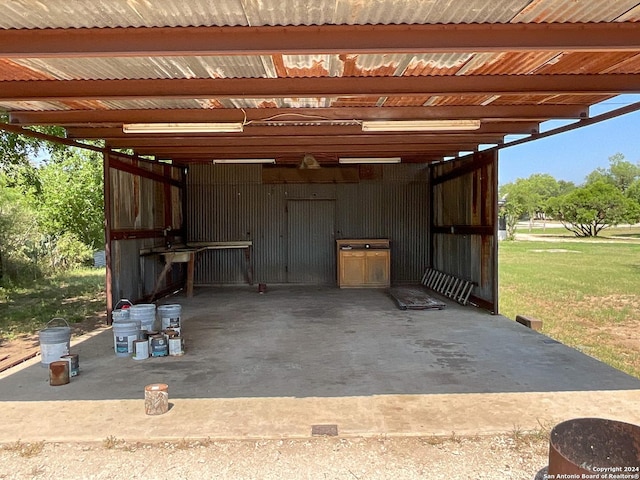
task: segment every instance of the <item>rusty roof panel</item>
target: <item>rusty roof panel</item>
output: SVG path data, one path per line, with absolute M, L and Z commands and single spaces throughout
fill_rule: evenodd
M 602 73 L 634 74 L 640 73 L 640 54 L 637 54 L 603 71 Z
M 554 58 L 558 54 L 554 52 L 506 52 L 504 53 L 479 53 L 473 56 L 468 63 L 458 71 L 457 75 L 502 75 L 509 74 L 514 75 L 529 74 L 536 71 L 539 67 Z
M 483 105 L 492 101 L 494 97 L 491 95 L 453 95 L 449 96 L 432 96 L 428 101 L 423 104 L 426 106 L 456 106 Z
M 607 100 L 616 96 L 617 95 L 605 95 L 607 96 L 599 95 L 555 95 L 543 103 L 548 104 L 560 104 L 564 105 L 583 104 L 595 104 Z
M 16 63 L 38 74 L 50 73 L 53 78 L 60 80 L 85 79 L 97 80 L 126 79 L 171 79 L 194 78 L 272 78 L 276 76 L 275 69 L 269 56 L 240 56 L 149 57 L 71 58 L 30 58 L 17 60 Z
M 399 68 L 402 69 L 401 65 L 405 60 L 406 55 L 375 55 L 367 54 L 365 55 L 340 55 L 340 60 L 343 62 L 344 76 L 349 77 L 366 77 L 389 76 L 396 76 Z
M 581 105 L 597 103 L 611 97 L 600 95 L 502 95 L 491 104 L 496 105 L 552 105 L 556 104 L 571 105 Z
M 409 56 L 408 64 L 404 70 L 403 76 L 429 76 L 454 75 L 473 57 L 473 53 L 442 53 L 440 54 L 429 54 Z
M 389 97 L 385 99 L 383 106 L 386 107 L 398 107 L 419 106 L 423 106 L 428 101 L 430 97 L 428 96 L 420 97 L 422 96 L 411 96 L 409 97 Z
M 605 22 L 613 21 L 633 8 L 638 4 L 637 0 L 564 0 L 534 0 L 512 19 L 512 23 L 549 23 L 553 22 L 568 23 L 582 23 Z
M 282 62 L 281 69 L 277 59 L 273 58 L 278 76 L 294 77 L 298 78 L 307 77 L 332 77 L 341 76 L 343 71 L 342 62 L 338 61 L 338 56 L 329 54 L 317 54 L 313 55 L 286 55 L 278 56 Z
M 337 99 L 333 102 L 331 106 L 336 107 L 377 107 L 380 99 L 379 97 L 357 97 L 353 98 L 349 97 L 342 97 Z
M 613 68 L 617 65 L 629 60 L 637 56 L 634 52 L 599 53 L 593 52 L 572 52 L 570 53 L 565 53 L 552 62 L 540 68 L 536 73 L 543 74 L 594 74 L 603 73 Z M 615 70 L 611 73 L 617 73 Z
M 52 79 L 52 77 L 42 72 L 37 71 L 19 64 L 14 61 L 0 57 L 0 71 L 2 74 L 0 81 L 29 80 L 43 80 Z
M 47 111 L 51 110 L 53 111 L 68 110 L 69 108 L 61 102 L 26 101 L 2 101 L 0 104 L 0 110 L 9 111 Z
M 208 99 L 189 99 L 155 98 L 157 99 L 125 100 L 102 100 L 101 102 L 109 109 L 119 110 L 134 109 L 184 109 L 205 108 L 201 102 Z

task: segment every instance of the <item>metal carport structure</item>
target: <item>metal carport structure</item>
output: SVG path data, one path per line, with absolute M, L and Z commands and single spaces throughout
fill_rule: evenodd
M 637 1 L 503 0 L 496 2 L 435 2 L 383 0 L 366 5 L 354 0 L 327 0 L 314 4 L 228 0 L 218 2 L 161 0 L 150 5 L 117 0 L 86 5 L 67 0 L 48 5 L 22 1 L 5 3 L 0 24 L 0 108 L 9 114 L 9 123 L 0 127 L 19 133 L 34 125 L 58 125 L 66 128 L 66 143 L 104 139 L 109 309 L 118 298 L 143 299 L 151 294 L 163 262 L 140 253 L 165 242 L 168 231 L 175 242 L 253 241 L 257 275 L 266 282 L 293 282 L 290 269 L 292 247 L 309 239 L 291 242 L 289 205 L 325 200 L 333 237 L 383 236 L 392 238 L 392 282 L 416 281 L 426 265 L 476 282 L 474 303 L 497 312 L 497 159 L 508 134 L 528 135 L 524 142 L 539 137 L 539 125 L 549 119 L 575 119 L 574 128 L 600 119 L 589 117 L 590 106 L 618 95 L 640 91 L 640 5 Z M 230 254 L 202 259 L 195 279 L 202 284 L 240 283 L 236 259 Z M 198 133 L 187 131 L 156 133 L 124 133 L 131 124 L 159 124 L 235 124 L 236 132 Z M 340 158 L 395 158 L 401 163 L 341 165 Z M 185 273 L 178 268 L 158 289 L 168 292 L 182 283 Z M 269 158 L 275 166 L 233 164 L 248 158 Z M 368 122 L 386 122 L 386 131 L 368 131 Z M 306 155 L 317 168 L 300 173 Z M 421 122 L 420 132 L 414 125 L 399 127 L 397 121 Z M 617 116 L 640 107 L 634 105 L 610 114 Z M 212 165 L 215 159 L 232 165 Z

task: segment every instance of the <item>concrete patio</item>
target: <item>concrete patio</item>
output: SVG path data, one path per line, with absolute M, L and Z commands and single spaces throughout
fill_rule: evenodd
M 383 290 L 285 286 L 270 286 L 264 295 L 252 287 L 199 288 L 191 299 L 178 295 L 163 302 L 181 304 L 186 353 L 183 357 L 162 357 L 139 361 L 114 356 L 112 331 L 108 328 L 72 344 L 72 352 L 79 353 L 81 374 L 65 386 L 53 387 L 48 384 L 48 370 L 40 365 L 39 357 L 0 374 L 0 403 L 5 413 L 0 440 L 97 441 L 110 436 L 133 440 L 201 438 L 309 437 L 312 425 L 337 424 L 339 435 L 419 435 L 482 434 L 534 428 L 577 416 L 599 416 L 640 424 L 640 381 L 504 317 L 488 315 L 477 309 L 448 302 L 445 310 L 401 311 Z M 167 414 L 155 417 L 144 415 L 144 386 L 151 383 L 168 383 L 171 408 Z

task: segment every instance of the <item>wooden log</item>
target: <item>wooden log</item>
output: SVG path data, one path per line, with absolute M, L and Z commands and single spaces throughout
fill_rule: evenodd
M 533 317 L 521 315 L 516 315 L 516 322 L 521 324 L 536 331 L 541 331 L 544 323 L 540 320 Z
M 145 387 L 145 413 L 148 415 L 160 415 L 166 413 L 168 410 L 169 405 L 168 400 L 168 384 L 151 384 L 146 386 Z

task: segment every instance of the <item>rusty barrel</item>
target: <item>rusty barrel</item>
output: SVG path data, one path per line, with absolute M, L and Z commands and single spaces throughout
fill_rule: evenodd
M 640 466 L 640 427 L 629 423 L 599 418 L 578 418 L 565 421 L 555 426 L 551 432 L 550 439 L 548 475 L 552 478 L 557 478 L 561 474 L 578 474 L 583 478 L 582 474 L 601 474 L 603 479 L 608 474 L 630 473 L 637 474 Z

